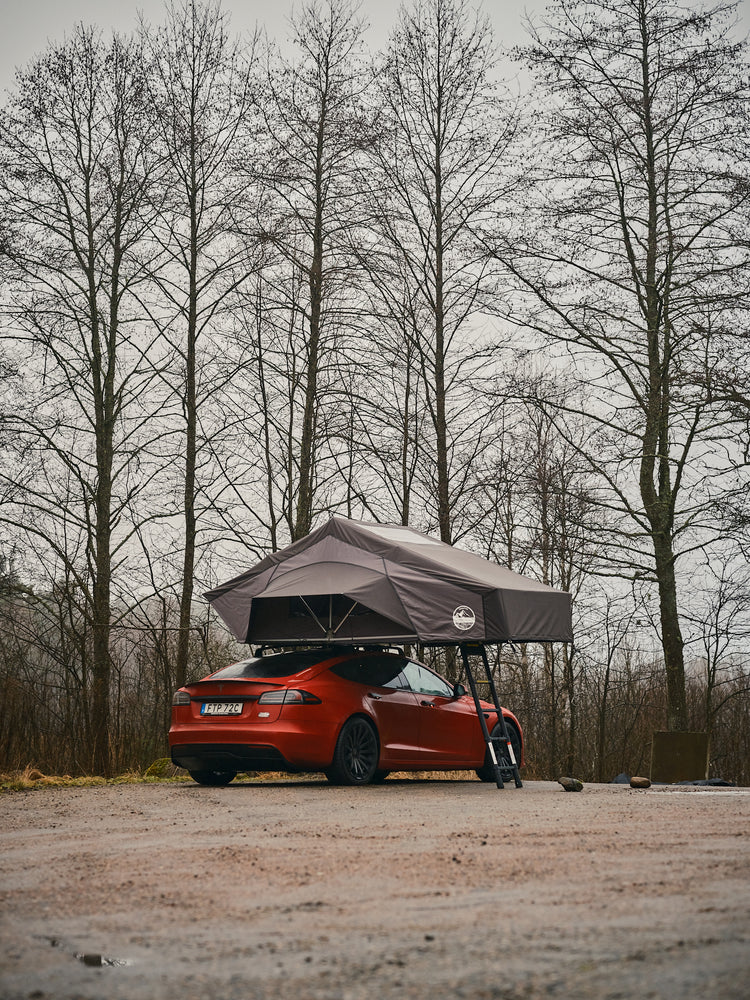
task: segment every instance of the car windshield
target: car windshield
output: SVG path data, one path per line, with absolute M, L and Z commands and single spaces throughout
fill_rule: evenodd
M 211 680 L 232 679 L 258 679 L 281 678 L 293 676 L 331 657 L 331 651 L 301 651 L 276 654 L 260 657 L 255 657 L 235 663 L 223 668 L 211 675 Z

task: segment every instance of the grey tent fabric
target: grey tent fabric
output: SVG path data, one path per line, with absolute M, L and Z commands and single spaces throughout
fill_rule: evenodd
M 573 641 L 570 595 L 513 572 L 472 553 L 444 543 L 406 526 L 363 522 L 336 517 L 291 546 L 267 556 L 253 568 L 204 595 L 238 640 L 250 643 L 283 644 L 301 643 L 402 642 L 448 645 L 513 641 Z

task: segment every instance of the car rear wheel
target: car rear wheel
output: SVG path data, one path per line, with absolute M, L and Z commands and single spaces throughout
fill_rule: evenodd
M 236 777 L 236 772 L 222 772 L 206 770 L 200 770 L 198 771 L 189 771 L 191 778 L 198 783 L 202 785 L 219 787 L 227 785 Z
M 376 775 L 379 753 L 378 738 L 374 726 L 363 717 L 352 717 L 344 724 L 338 738 L 331 767 L 325 772 L 330 783 L 345 785 L 364 785 L 372 782 Z
M 506 725 L 516 761 L 520 766 L 521 754 L 521 740 L 519 732 L 516 726 L 510 719 L 506 719 Z M 487 751 L 484 765 L 476 771 L 478 777 L 485 782 L 495 782 L 495 776 L 494 767 Z M 498 750 L 498 762 L 502 768 L 511 768 L 512 764 L 506 746 L 502 743 Z M 491 737 L 498 737 L 502 736 L 500 724 L 498 724 L 492 730 Z

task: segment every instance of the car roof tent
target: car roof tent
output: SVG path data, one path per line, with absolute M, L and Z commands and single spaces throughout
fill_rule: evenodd
M 238 640 L 249 643 L 275 644 L 420 642 L 429 645 L 459 645 L 473 643 L 572 641 L 570 595 L 518 574 L 477 555 L 442 542 L 407 526 L 362 522 L 335 517 L 299 541 L 262 559 L 256 566 L 204 595 Z
M 459 647 L 490 759 L 494 763 L 497 787 L 503 788 L 503 771 L 496 756 L 499 745 L 505 746 L 512 764 L 510 774 L 519 788 L 522 784 L 485 648 L 485 643 L 573 641 L 570 595 L 523 576 L 468 551 L 444 543 L 407 526 L 356 521 L 334 516 L 326 524 L 284 549 L 267 556 L 254 567 L 204 595 L 238 640 L 262 645 L 357 644 L 418 643 Z M 488 731 L 469 657 L 480 654 L 498 718 L 499 736 Z

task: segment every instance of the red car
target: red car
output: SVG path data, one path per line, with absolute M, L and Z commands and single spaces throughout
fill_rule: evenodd
M 169 738 L 172 761 L 203 785 L 225 785 L 243 771 L 324 772 L 332 784 L 361 785 L 381 781 L 392 771 L 474 769 L 482 780 L 495 781 L 495 773 L 486 756 L 486 748 L 473 700 L 460 684 L 454 687 L 428 667 L 397 652 L 380 649 L 328 648 L 261 655 L 235 663 L 180 689 L 174 694 Z M 523 762 L 522 728 L 513 714 L 503 708 L 516 761 Z M 495 706 L 482 702 L 490 731 L 498 724 Z

